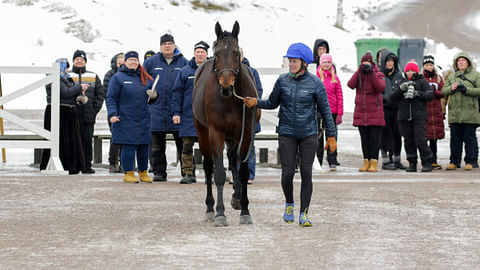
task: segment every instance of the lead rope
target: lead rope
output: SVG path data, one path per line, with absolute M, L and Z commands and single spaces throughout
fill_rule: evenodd
M 255 130 L 256 110 L 256 106 L 254 106 L 253 108 L 252 106 L 253 112 L 253 114 L 251 126 L 251 139 L 247 154 L 242 162 L 242 163 L 247 162 L 250 155 L 250 151 L 252 150 L 253 142 L 253 138 Z M 240 152 L 241 146 L 243 142 L 245 128 L 246 108 L 245 109 L 246 105 L 247 104 L 243 103 L 242 110 L 242 124 L 241 135 L 239 143 L 237 150 L 237 157 L 241 158 L 240 156 Z M 237 95 L 234 86 L 233 91 L 234 96 L 241 100 L 242 100 L 246 99 Z
M 251 126 L 251 139 L 247 154 L 244 159 L 244 160 L 241 161 L 242 163 L 247 162 L 253 145 L 253 137 L 255 132 L 255 128 L 256 112 L 256 106 L 254 106 L 253 108 L 252 106 L 253 112 L 253 114 Z M 237 150 L 237 155 L 240 159 L 240 151 L 243 141 L 245 126 L 245 117 L 246 105 L 244 102 L 243 106 L 242 115 L 242 127 L 241 136 Z

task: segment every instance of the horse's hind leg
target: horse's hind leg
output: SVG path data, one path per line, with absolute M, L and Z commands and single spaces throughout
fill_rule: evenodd
M 248 163 L 249 162 L 242 162 L 240 165 L 239 175 L 239 179 L 241 183 L 241 196 L 240 201 L 241 207 L 240 224 L 252 224 L 253 222 L 248 209 L 249 202 L 247 194 L 247 184 L 249 176 Z
M 207 187 L 207 194 L 205 202 L 207 207 L 207 210 L 205 216 L 205 221 L 214 221 L 214 215 L 215 215 L 213 207 L 215 202 L 212 191 L 212 178 L 213 164 L 213 160 L 209 157 L 205 156 L 203 163 L 203 167 L 205 172 L 205 179 Z
M 217 213 L 215 217 L 214 225 L 218 227 L 224 226 L 228 226 L 228 225 L 224 211 L 225 209 L 223 201 L 223 190 L 225 182 L 226 172 L 225 174 L 225 169 L 223 165 L 223 154 L 221 150 L 216 153 L 215 162 L 215 182 L 217 189 L 217 200 L 216 211 Z

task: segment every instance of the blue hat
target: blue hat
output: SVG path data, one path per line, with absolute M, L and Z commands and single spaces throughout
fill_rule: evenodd
M 139 56 L 137 52 L 135 51 L 130 51 L 126 53 L 125 56 L 125 60 L 127 60 L 129 58 L 133 57 L 139 59 Z
M 68 58 L 60 58 L 55 61 L 55 62 L 60 64 L 60 75 L 65 78 L 67 78 L 67 74 L 66 69 L 69 68 L 69 63 L 67 59 Z
M 291 45 L 290 45 L 287 51 L 287 54 L 283 57 L 292 58 L 296 58 L 301 59 L 308 64 L 312 63 L 313 61 L 313 54 L 311 50 L 308 46 L 303 43 L 295 43 Z

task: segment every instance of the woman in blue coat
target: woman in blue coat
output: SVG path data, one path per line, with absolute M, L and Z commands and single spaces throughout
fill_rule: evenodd
M 125 60 L 124 65 L 120 67 L 118 72 L 112 78 L 109 84 L 108 92 L 106 102 L 108 113 L 108 118 L 112 125 L 112 143 L 118 144 L 122 145 L 121 160 L 122 165 L 125 172 L 124 182 L 131 183 L 139 183 L 138 179 L 135 177 L 134 172 L 135 152 L 137 157 L 137 165 L 139 173 L 139 179 L 143 182 L 153 182 L 147 173 L 149 150 L 149 144 L 151 140 L 150 125 L 150 115 L 147 103 L 148 99 L 147 90 L 151 85 L 152 78 L 139 63 L 138 53 L 133 50 L 125 54 Z
M 243 100 L 249 108 L 258 104 L 258 108 L 269 109 L 274 109 L 280 106 L 279 113 L 278 135 L 279 150 L 282 168 L 281 182 L 286 202 L 283 219 L 288 223 L 294 223 L 294 212 L 293 179 L 295 171 L 297 149 L 300 153 L 301 161 L 300 173 L 302 181 L 300 195 L 301 199 L 299 225 L 303 227 L 311 227 L 312 223 L 307 215 L 312 193 L 312 168 L 317 146 L 317 122 L 316 111 L 319 110 L 325 123 L 327 136 L 326 148 L 332 153 L 336 151 L 335 129 L 325 88 L 320 79 L 307 71 L 307 65 L 313 61 L 313 54 L 309 47 L 302 43 L 296 43 L 289 46 L 286 56 L 289 60 L 289 73 L 280 75 L 276 82 L 268 100 L 258 100 L 248 96 Z

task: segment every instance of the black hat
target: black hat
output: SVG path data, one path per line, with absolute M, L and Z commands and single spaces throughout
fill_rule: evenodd
M 435 60 L 433 56 L 431 55 L 426 55 L 425 57 L 424 55 L 423 64 L 424 65 L 428 63 L 430 63 L 434 65 L 435 64 L 434 62 Z
M 194 50 L 195 50 L 199 48 L 203 49 L 208 52 L 209 47 L 210 47 L 206 42 L 202 41 L 199 42 L 194 45 Z
M 144 60 L 145 60 L 150 57 L 156 54 L 155 53 L 155 52 L 151 50 L 147 51 L 144 55 Z
M 160 44 L 163 44 L 165 42 L 170 42 L 175 43 L 174 41 L 174 37 L 171 35 L 167 33 L 167 34 L 162 35 L 160 39 Z
M 74 58 L 81 57 L 86 61 L 84 62 L 87 62 L 87 58 L 86 53 L 82 50 L 76 50 L 74 53 L 72 60 L 74 61 L 76 59 Z
M 133 57 L 139 59 L 139 56 L 137 52 L 135 51 L 130 51 L 126 53 L 125 56 L 125 60 L 127 60 L 129 58 Z

